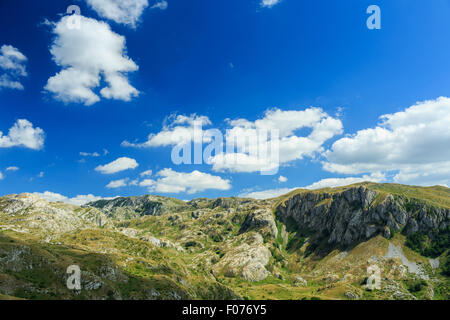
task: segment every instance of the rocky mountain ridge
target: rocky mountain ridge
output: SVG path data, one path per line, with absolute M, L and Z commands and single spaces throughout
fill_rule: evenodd
M 425 188 L 386 184 L 363 183 L 346 187 L 318 190 L 298 190 L 275 199 L 261 200 L 235 198 L 195 199 L 187 202 L 160 196 L 127 197 L 96 201 L 81 207 L 58 203 L 50 203 L 30 194 L 0 196 L 0 295 L 23 298 L 138 299 L 218 299 L 222 298 L 277 299 L 307 299 L 312 298 L 337 299 L 448 299 L 448 235 L 450 216 L 450 192 L 446 187 Z M 84 289 L 78 293 L 65 288 L 66 269 L 69 264 L 78 264 L 84 273 Z M 367 290 L 368 268 L 380 268 L 382 287 L 378 290 Z
M 431 236 L 435 230 L 446 230 L 450 225 L 450 209 L 441 207 L 434 207 L 414 199 L 386 194 L 382 194 L 365 186 L 360 186 L 348 189 L 340 193 L 300 193 L 288 199 L 276 208 L 276 215 L 283 221 L 292 218 L 297 224 L 299 228 L 305 228 L 325 236 L 329 235 L 328 242 L 338 244 L 349 245 L 358 241 L 368 240 L 378 234 L 382 234 L 388 240 L 391 236 L 391 232 L 403 231 L 407 236 L 420 231 Z

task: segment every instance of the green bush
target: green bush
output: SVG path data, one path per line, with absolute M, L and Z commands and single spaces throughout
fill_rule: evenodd
M 412 293 L 419 292 L 427 286 L 427 285 L 426 281 L 417 279 L 412 280 L 411 278 L 410 280 L 406 280 L 405 283 L 407 287 L 408 291 L 409 291 Z
M 410 248 L 424 256 L 435 258 L 438 257 L 448 249 L 450 248 L 450 227 L 447 227 L 447 229 L 437 232 L 432 232 L 429 237 L 423 233 L 419 232 L 412 234 L 407 237 L 406 244 Z
M 444 261 L 442 268 L 442 274 L 450 277 L 450 252 L 447 252 L 447 254 Z

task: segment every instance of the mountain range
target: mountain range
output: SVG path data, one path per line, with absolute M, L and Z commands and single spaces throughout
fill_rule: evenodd
M 428 299 L 448 300 L 450 284 L 450 189 L 445 187 L 423 187 L 365 182 L 343 187 L 314 190 L 299 189 L 277 198 L 262 200 L 239 198 L 196 199 L 188 201 L 153 195 L 117 198 L 92 202 L 82 206 L 47 201 L 34 194 L 7 195 L 0 198 L 0 299 L 291 299 L 366 299 L 396 299 L 405 300 Z M 72 290 L 67 287 L 68 267 L 74 265 L 81 270 L 81 289 Z

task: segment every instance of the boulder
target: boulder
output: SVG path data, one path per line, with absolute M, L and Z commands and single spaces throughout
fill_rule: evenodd
M 308 286 L 307 285 L 307 281 L 305 280 L 300 276 L 296 276 L 293 282 L 295 284 L 293 285 L 304 287 Z

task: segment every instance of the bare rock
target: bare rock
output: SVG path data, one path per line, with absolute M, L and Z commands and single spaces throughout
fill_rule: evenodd
M 264 209 L 258 209 L 248 215 L 247 216 L 242 226 L 240 231 L 241 233 L 254 230 L 260 230 L 264 231 L 268 233 L 273 237 L 277 237 L 278 232 L 275 221 L 274 216 L 270 208 L 266 208 Z

